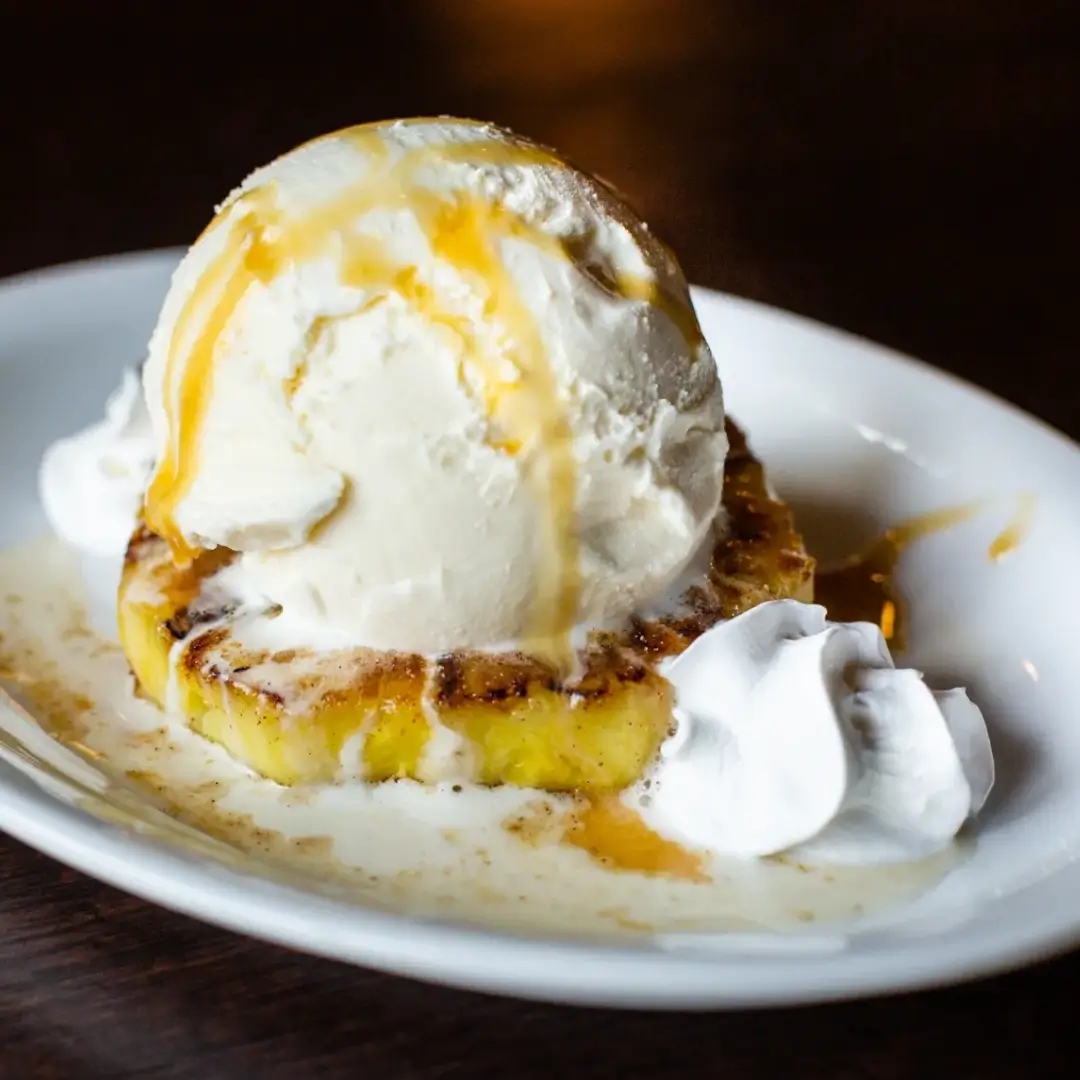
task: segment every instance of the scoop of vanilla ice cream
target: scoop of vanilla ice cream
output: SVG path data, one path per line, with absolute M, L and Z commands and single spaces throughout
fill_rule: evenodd
M 254 173 L 233 193 L 178 267 L 151 342 L 143 379 L 160 463 L 147 496 L 147 520 L 179 550 L 223 545 L 241 552 L 240 568 L 257 593 L 283 606 L 283 616 L 352 643 L 431 654 L 461 647 L 501 647 L 573 625 L 610 625 L 659 596 L 710 537 L 719 513 L 726 440 L 721 390 L 713 358 L 700 336 L 683 275 L 670 253 L 607 187 L 539 147 L 495 127 L 450 118 L 365 125 L 310 142 Z

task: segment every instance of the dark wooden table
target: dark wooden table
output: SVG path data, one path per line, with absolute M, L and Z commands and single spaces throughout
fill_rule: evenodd
M 351 26 L 317 3 L 71 4 L 3 4 L 0 104 L 0 274 L 87 256 L 189 241 L 244 171 L 320 131 L 389 115 L 452 113 L 494 119 L 558 146 L 627 190 L 681 255 L 690 279 L 796 310 L 908 351 L 992 389 L 1080 437 L 1078 282 L 1080 171 L 1080 7 L 1075 0 L 762 3 L 751 0 L 460 0 L 356 4 Z M 972 986 L 888 1000 L 783 1012 L 709 1016 L 626 1015 L 519 1004 L 406 982 L 259 945 L 153 908 L 0 838 L 0 1078 L 186 1077 L 193 1078 L 644 1076 L 671 1074 L 737 1077 L 1045 1077 L 1073 1075 L 1080 1051 L 1074 989 L 1080 978 L 1078 955 Z

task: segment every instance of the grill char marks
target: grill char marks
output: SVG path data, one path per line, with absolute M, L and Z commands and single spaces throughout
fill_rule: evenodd
M 147 553 L 161 543 L 160 539 L 140 520 L 128 543 L 125 553 L 124 560 L 125 565 L 137 565 L 145 562 Z
M 459 707 L 466 703 L 476 703 L 495 706 L 528 697 L 533 692 L 554 690 L 556 681 L 553 671 L 546 665 L 523 655 L 496 655 L 468 652 L 461 652 L 439 658 L 435 663 L 432 692 L 433 701 L 440 708 Z
M 742 430 L 728 420 L 727 431 L 730 447 L 725 465 L 724 504 L 728 514 L 729 533 L 717 546 L 710 575 L 722 617 L 730 618 L 768 599 L 794 595 L 809 586 L 815 562 L 805 551 L 802 538 L 796 530 L 790 507 L 768 495 L 763 465 L 751 454 Z
M 228 627 L 221 626 L 196 636 L 183 652 L 181 662 L 184 668 L 190 671 L 217 669 L 218 674 L 232 673 L 232 669 L 211 659 L 211 654 L 225 645 L 229 637 Z
M 368 651 L 364 653 L 343 654 L 336 670 L 329 664 L 300 678 L 299 686 L 317 696 L 320 707 L 326 708 L 346 704 L 358 698 L 415 703 L 421 698 L 427 678 L 425 661 L 422 657 L 401 653 L 379 653 Z M 302 659 L 314 660 L 314 654 L 304 653 Z
M 727 530 L 714 549 L 707 588 L 692 588 L 685 597 L 686 613 L 652 620 L 632 619 L 626 637 L 629 648 L 653 660 L 681 652 L 717 622 L 736 616 L 765 601 L 806 595 L 812 582 L 814 561 L 806 552 L 787 505 L 769 496 L 762 464 L 751 454 L 743 432 L 728 419 L 729 452 L 725 465 L 723 504 L 727 514 Z
M 211 605 L 206 605 L 196 602 L 181 608 L 164 624 L 175 641 L 186 638 L 198 627 L 225 620 L 238 609 L 238 602 L 232 601 L 226 603 Z
M 475 705 L 512 710 L 520 700 L 543 694 L 560 693 L 574 698 L 577 707 L 587 706 L 590 700 L 601 699 L 624 687 L 640 683 L 650 678 L 650 668 L 642 658 L 635 655 L 619 642 L 592 644 L 584 655 L 584 669 L 572 683 L 561 684 L 552 668 L 526 655 L 516 654 L 456 653 L 437 659 L 433 675 L 432 700 L 441 711 Z

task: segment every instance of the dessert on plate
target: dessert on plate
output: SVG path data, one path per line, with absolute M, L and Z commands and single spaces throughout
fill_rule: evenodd
M 829 623 L 813 599 L 814 566 L 791 517 L 726 410 L 716 364 L 676 259 L 610 186 L 536 144 L 491 125 L 440 117 L 362 125 L 309 142 L 254 173 L 229 197 L 178 267 L 151 340 L 139 394 L 114 399 L 94 452 L 126 446 L 113 505 L 132 519 L 118 601 L 120 639 L 141 692 L 267 778 L 283 785 L 406 780 L 427 784 L 512 785 L 606 801 L 663 838 L 710 854 L 765 855 L 798 847 L 844 861 L 915 858 L 945 844 L 987 796 L 993 771 L 981 714 L 962 691 L 932 692 L 915 672 L 896 670 L 877 627 Z M 46 507 L 63 505 L 79 455 L 68 442 L 50 452 L 42 471 Z

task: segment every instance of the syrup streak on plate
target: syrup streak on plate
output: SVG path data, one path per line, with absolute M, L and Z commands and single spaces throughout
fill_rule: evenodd
M 928 512 L 888 528 L 879 538 L 862 551 L 827 569 L 819 568 L 815 580 L 815 599 L 827 609 L 830 620 L 837 622 L 867 621 L 879 626 L 894 655 L 901 653 L 907 648 L 908 610 L 892 578 L 902 555 L 914 543 L 920 539 L 965 523 L 990 507 L 989 499 Z M 1022 545 L 1032 527 L 1037 500 L 1033 494 L 1025 493 L 1017 497 L 1017 507 L 1011 519 L 989 545 L 986 556 L 997 564 Z

